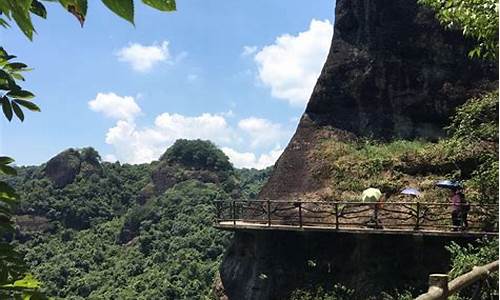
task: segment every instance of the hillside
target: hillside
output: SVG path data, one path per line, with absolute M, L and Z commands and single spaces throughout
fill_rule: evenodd
M 66 299 L 204 299 L 211 294 L 214 277 L 230 235 L 216 230 L 212 226 L 214 211 L 213 201 L 241 195 L 253 197 L 267 178 L 268 170 L 242 170 L 234 169 L 225 155 L 210 142 L 179 140 L 157 161 L 150 164 L 134 165 L 102 162 L 97 152 L 91 148 L 65 150 L 41 166 L 19 167 L 19 176 L 8 179 L 22 195 L 16 218 L 18 229 L 15 238 L 35 276 L 41 280 L 48 295 Z

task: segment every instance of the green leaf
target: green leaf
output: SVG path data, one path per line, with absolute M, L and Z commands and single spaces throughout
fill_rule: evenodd
M 133 24 L 134 24 L 134 9 L 133 0 L 102 0 L 103 3 L 112 11 L 119 16 L 123 18 Z
M 0 56 L 3 57 L 8 56 L 8 54 L 4 48 L 2 47 L 0 47 Z
M 11 186 L 4 182 L 0 181 L 0 198 L 6 201 L 13 201 L 17 199 L 19 197 L 18 196 L 15 191 Z
M 7 96 L 14 98 L 26 99 L 30 99 L 34 97 L 34 94 L 28 91 L 24 90 L 12 90 L 14 91 L 9 91 L 7 94 Z
M 3 28 L 8 28 L 10 27 L 9 23 L 2 18 L 0 18 L 0 26 L 5 27 Z
M 145 4 L 161 11 L 175 11 L 176 9 L 176 4 L 175 0 L 143 0 L 141 1 Z
M 13 159 L 9 157 L 4 156 L 0 156 L 0 164 L 6 165 L 11 163 L 14 162 L 14 159 Z
M 22 69 L 27 68 L 27 65 L 23 63 L 17 62 L 13 62 L 15 63 L 8 63 L 6 66 L 10 68 L 15 70 L 19 70 Z
M 17 73 L 13 73 L 11 74 L 12 76 L 13 77 L 18 80 L 25 81 L 25 79 L 21 74 Z
M 16 176 L 17 174 L 17 170 L 12 167 L 5 165 L 0 165 L 0 172 L 5 174 L 7 175 Z
M 10 74 L 5 71 L 0 69 L 0 79 L 4 79 L 8 81 L 12 81 L 14 80 L 11 76 Z
M 15 281 L 13 285 L 17 287 L 22 287 L 31 289 L 35 289 L 40 287 L 40 282 L 34 278 L 31 274 L 27 274 L 23 279 Z
M 4 114 L 6 118 L 10 121 L 12 120 L 13 113 L 11 105 L 9 100 L 5 97 L 1 99 L 2 105 L 2 109 Z
M 30 11 L 36 15 L 40 16 L 42 18 L 46 19 L 47 15 L 47 12 L 43 4 L 40 2 L 36 0 L 32 0 L 34 1 L 31 3 Z
M 35 104 L 32 102 L 24 100 L 19 99 L 15 99 L 14 102 L 32 111 L 40 112 L 41 111 L 39 107 Z
M 59 0 L 62 5 L 72 14 L 77 18 L 80 23 L 81 26 L 83 27 L 86 18 L 87 8 L 87 0 Z
M 33 25 L 31 21 L 30 10 L 32 0 L 17 0 L 15 1 L 10 1 L 10 8 L 12 16 L 14 20 L 24 34 L 32 41 L 33 36 L 33 32 L 35 32 Z
M 18 104 L 14 102 L 11 103 L 14 112 L 15 114 L 21 122 L 24 121 L 24 114 L 22 110 Z

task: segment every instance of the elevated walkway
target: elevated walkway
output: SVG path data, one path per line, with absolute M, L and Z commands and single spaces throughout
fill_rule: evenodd
M 452 226 L 451 213 L 451 205 L 446 203 L 410 202 L 390 202 L 384 203 L 325 201 L 254 200 L 253 200 L 239 200 L 235 201 L 216 201 L 216 213 L 215 228 L 232 231 L 265 230 L 326 232 L 356 234 L 378 234 L 401 235 L 463 237 L 498 236 L 498 205 L 484 204 L 471 204 L 467 217 L 467 222 L 463 222 L 461 227 Z

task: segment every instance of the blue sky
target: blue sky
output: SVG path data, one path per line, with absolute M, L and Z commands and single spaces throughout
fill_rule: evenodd
M 16 27 L 0 31 L 1 45 L 35 70 L 26 74 L 25 88 L 35 93 L 42 113 L 28 113 L 25 122 L 0 120 L 0 153 L 14 157 L 20 165 L 41 164 L 65 148 L 94 146 L 105 160 L 135 163 L 156 160 L 177 137 L 211 139 L 228 155 L 235 166 L 261 168 L 274 163 L 292 135 L 326 56 L 331 39 L 333 18 L 333 1 L 260 0 L 250 1 L 218 0 L 178 0 L 178 12 L 165 14 L 141 5 L 136 5 L 135 27 L 112 14 L 98 1 L 90 1 L 86 23 L 83 30 L 74 18 L 57 5 L 47 4 L 49 15 L 47 20 L 35 20 L 37 32 L 33 42 L 28 41 Z

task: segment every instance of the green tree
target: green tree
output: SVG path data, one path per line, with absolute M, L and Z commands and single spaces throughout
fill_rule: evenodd
M 453 242 L 445 248 L 451 253 L 451 269 L 449 273 L 451 278 L 455 278 L 472 270 L 476 266 L 481 266 L 492 262 L 498 259 L 499 246 L 497 237 L 489 239 L 486 238 L 476 241 L 475 245 L 469 244 L 461 246 Z M 455 299 L 472 299 L 472 295 L 476 293 L 476 289 L 480 288 L 477 299 L 493 299 L 493 296 L 498 299 L 498 272 L 493 272 L 481 282 L 479 287 L 476 285 L 463 289 Z
M 0 103 L 5 117 L 11 122 L 15 114 L 21 122 L 25 118 L 23 108 L 33 111 L 40 111 L 39 107 L 31 101 L 34 97 L 33 93 L 22 88 L 18 83 L 24 80 L 22 73 L 28 70 L 26 64 L 12 60 L 17 57 L 8 54 L 4 48 L 0 46 Z M 65 9 L 76 17 L 82 26 L 85 22 L 88 0 L 1 0 L 0 5 L 0 25 L 7 29 L 13 21 L 29 39 L 33 39 L 34 28 L 31 17 L 35 15 L 45 19 L 47 15 L 47 10 L 42 2 L 58 2 Z M 43 297 L 38 291 L 41 284 L 29 275 L 22 277 L 26 270 L 22 257 L 6 239 L 2 238 L 0 242 L 0 294 L 1 298 L 10 297 L 28 299 L 34 299 Z M 0 181 L 0 234 L 5 237 L 8 232 L 13 232 L 12 212 L 18 198 L 14 189 L 5 181 Z M 103 4 L 117 15 L 134 24 L 134 0 L 102 0 Z M 172 11 L 176 9 L 175 0 L 142 0 L 143 3 L 160 11 Z M 16 175 L 16 170 L 9 165 L 15 161 L 9 157 L 0 157 L 0 174 L 11 175 Z
M 436 12 L 437 19 L 447 28 L 461 30 L 464 36 L 474 38 L 477 42 L 476 46 L 468 53 L 472 57 L 477 57 L 495 60 L 498 60 L 498 37 L 499 33 L 498 29 L 499 17 L 498 18 L 499 9 L 497 0 L 419 0 L 420 3 L 430 7 Z

